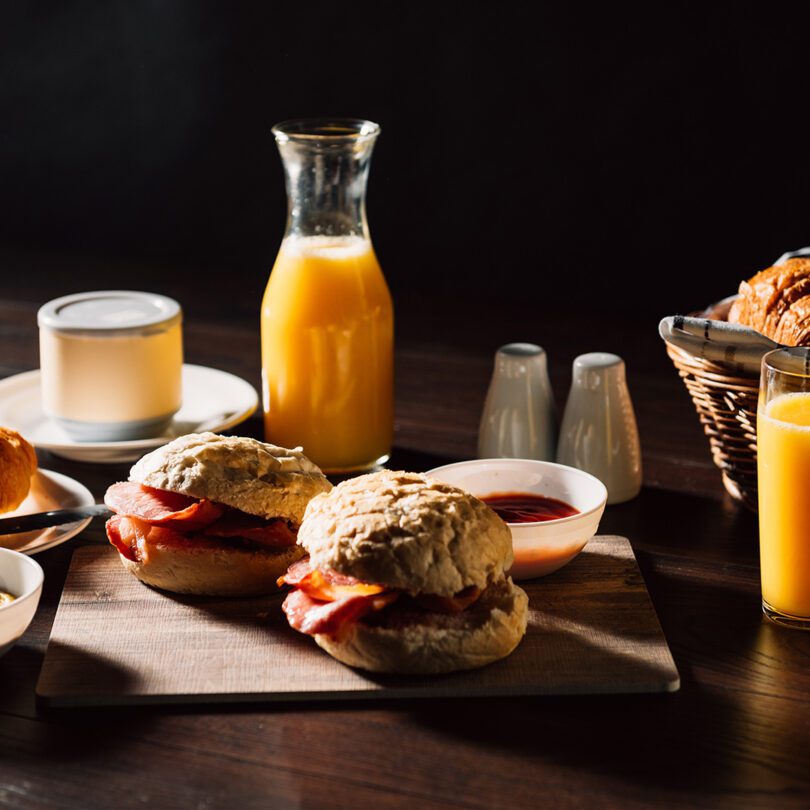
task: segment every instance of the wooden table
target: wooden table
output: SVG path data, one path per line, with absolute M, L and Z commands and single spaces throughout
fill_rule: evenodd
M 556 317 L 537 306 L 522 308 L 472 299 L 435 302 L 399 295 L 397 300 L 397 401 L 395 466 L 418 470 L 474 455 L 477 424 L 496 346 L 515 339 L 539 342 L 549 351 L 552 382 L 560 408 L 565 401 L 574 356 L 588 350 L 613 350 L 625 358 L 642 438 L 645 486 L 637 500 L 607 509 L 600 531 L 630 537 L 681 675 L 683 688 L 675 695 L 431 701 L 158 709 L 38 712 L 33 692 L 69 560 L 76 543 L 104 542 L 100 527 L 91 527 L 75 541 L 38 555 L 47 579 L 40 609 L 26 636 L 0 662 L 0 807 L 181 807 L 185 808 L 326 807 L 762 807 L 810 806 L 810 635 L 778 629 L 761 618 L 755 517 L 730 500 L 723 490 L 693 409 L 655 331 L 659 312 L 637 322 L 588 316 Z M 182 278 L 159 287 L 185 304 L 187 361 L 228 369 L 259 385 L 259 348 L 255 299 L 233 303 L 202 285 L 190 295 Z M 38 305 L 58 293 L 91 287 L 87 277 L 43 283 L 19 272 L 0 300 L 0 373 L 7 375 L 38 366 L 35 315 Z M 83 465 L 43 454 L 41 464 L 80 479 L 99 497 L 110 482 L 126 476 L 127 466 Z M 252 418 L 239 432 L 260 435 L 260 419 Z

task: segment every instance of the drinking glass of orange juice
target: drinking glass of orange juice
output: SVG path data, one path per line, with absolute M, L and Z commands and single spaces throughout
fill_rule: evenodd
M 267 440 L 286 447 L 302 446 L 306 455 L 327 472 L 343 472 L 371 469 L 389 458 L 393 432 L 393 313 L 391 297 L 370 239 L 365 210 L 365 193 L 371 155 L 380 127 L 372 122 L 356 119 L 287 121 L 272 128 L 284 167 L 288 201 L 287 228 L 265 291 L 261 314 L 264 419 Z
M 810 482 L 810 348 L 783 348 L 769 352 L 763 357 L 757 422 L 758 477 L 762 602 L 764 614 L 780 625 L 810 629 Z

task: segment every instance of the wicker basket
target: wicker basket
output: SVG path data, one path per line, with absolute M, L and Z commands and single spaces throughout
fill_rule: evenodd
M 677 369 L 691 397 L 709 441 L 714 462 L 721 469 L 724 486 L 731 495 L 752 510 L 757 510 L 757 472 L 756 417 L 759 382 L 758 376 L 730 376 L 727 369 L 711 361 L 695 357 L 667 343 L 667 352 Z

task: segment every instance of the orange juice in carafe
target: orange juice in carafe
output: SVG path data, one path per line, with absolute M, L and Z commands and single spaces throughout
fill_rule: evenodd
M 393 421 L 393 309 L 388 288 L 370 242 L 359 236 L 295 236 L 284 239 L 269 280 L 262 305 L 262 344 L 266 435 L 275 443 L 289 447 L 301 445 L 313 461 L 326 470 L 365 469 L 385 460 L 390 452 Z
M 365 211 L 365 193 L 370 157 L 380 127 L 371 122 L 354 119 L 285 122 L 272 128 L 284 167 L 288 201 L 287 228 L 266 288 L 261 311 L 262 353 L 265 433 L 267 440 L 286 447 L 302 446 L 306 454 L 326 472 L 366 470 L 384 462 L 390 454 L 393 432 L 393 312 L 390 294 L 369 237 Z

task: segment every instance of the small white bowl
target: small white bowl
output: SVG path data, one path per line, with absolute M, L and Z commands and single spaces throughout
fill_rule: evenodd
M 540 460 L 495 458 L 459 462 L 430 470 L 426 474 L 467 491 L 480 498 L 499 493 L 526 493 L 544 496 L 562 501 L 578 510 L 578 514 L 553 520 L 525 523 L 507 523 L 512 533 L 515 561 L 509 572 L 516 581 L 543 576 L 559 569 L 576 556 L 596 532 L 607 501 L 607 489 L 599 479 L 576 468 Z
M 40 598 L 44 576 L 41 566 L 31 558 L 21 553 L 0 547 L 0 591 L 8 592 L 17 597 L 11 603 L 0 607 L 0 656 L 8 651 L 23 634 L 34 617 Z

